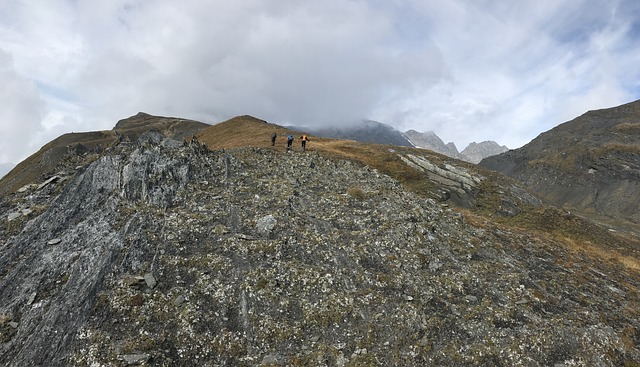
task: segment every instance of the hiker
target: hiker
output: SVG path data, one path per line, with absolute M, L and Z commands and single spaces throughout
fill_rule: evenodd
M 271 140 L 272 146 L 275 146 L 276 138 L 277 138 L 277 134 L 275 131 L 271 136 Z
M 291 148 L 294 138 L 292 134 L 289 134 L 287 137 L 287 150 L 288 152 Z
M 301 137 L 300 135 L 302 149 L 304 153 L 306 150 L 306 143 L 308 140 L 308 139 L 306 135 L 302 135 Z

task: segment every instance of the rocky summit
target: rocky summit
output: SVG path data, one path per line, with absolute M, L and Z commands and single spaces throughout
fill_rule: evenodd
M 434 366 L 637 366 L 640 360 L 640 274 L 635 264 L 567 246 L 567 239 L 514 226 L 508 226 L 406 190 L 400 182 L 359 162 L 307 152 L 251 147 L 210 151 L 196 141 L 189 143 L 168 139 L 158 132 L 143 133 L 137 141 L 120 140 L 102 151 L 65 155 L 51 175 L 0 198 L 0 364 L 8 366 Z M 416 156 L 404 155 L 399 160 L 420 168 L 438 165 Z M 456 170 L 466 183 L 479 186 L 483 178 Z

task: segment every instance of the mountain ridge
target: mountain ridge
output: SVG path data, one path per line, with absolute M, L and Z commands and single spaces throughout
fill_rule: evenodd
M 486 157 L 504 152 L 509 149 L 505 146 L 501 146 L 492 141 L 477 143 L 473 142 L 460 153 L 453 142 L 445 144 L 433 131 L 419 132 L 412 130 L 402 132 L 387 124 L 372 120 L 363 120 L 359 122 L 324 128 L 293 126 L 287 126 L 295 130 L 304 130 L 319 136 L 329 138 L 354 140 L 366 143 L 389 144 L 399 146 L 414 147 L 431 150 L 444 155 L 476 164 Z M 467 151 L 468 155 L 462 152 Z
M 68 150 L 50 171 L 54 173 L 0 198 L 0 364 L 11 366 L 36 365 L 280 365 L 508 365 L 633 365 L 640 357 L 639 243 L 546 203 L 506 176 L 426 150 L 312 137 L 304 153 L 298 143 L 286 151 L 283 137 L 287 133 L 301 133 L 248 116 L 240 116 L 195 132 L 196 139 L 175 140 L 152 128 L 137 135 L 137 140 L 119 139 L 103 150 Z M 275 146 L 271 146 L 271 132 L 279 133 Z
M 637 194 L 639 188 L 640 168 L 640 125 L 637 121 L 640 117 L 640 100 L 616 107 L 591 111 L 541 134 L 523 147 L 500 155 L 484 159 L 479 165 L 502 172 L 524 183 L 535 192 L 562 207 L 612 223 L 622 220 L 637 226 L 640 222 L 639 200 Z

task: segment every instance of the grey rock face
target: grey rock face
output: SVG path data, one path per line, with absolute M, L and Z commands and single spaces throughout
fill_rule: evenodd
M 250 366 L 259 364 L 304 365 L 437 365 L 596 365 L 611 366 L 640 359 L 632 330 L 640 330 L 637 274 L 604 265 L 548 239 L 490 224 L 481 227 L 468 222 L 464 216 L 433 201 L 405 192 L 397 181 L 353 162 L 326 159 L 311 152 L 286 154 L 251 148 L 222 152 L 205 152 L 167 141 L 147 140 L 137 145 L 120 145 L 84 168 L 33 192 L 29 191 L 1 199 L 0 208 L 12 210 L 24 201 L 37 208 L 29 221 L 3 221 L 0 259 L 0 365 L 117 365 L 121 364 Z M 406 161 L 472 191 L 483 180 L 455 167 L 437 166 L 408 155 Z M 46 244 L 53 238 L 62 239 L 55 245 Z
M 478 143 L 472 142 L 460 153 L 467 158 L 466 160 L 472 163 L 477 164 L 485 158 L 503 153 L 509 150 L 506 146 L 499 146 L 496 142 L 492 141 L 483 141 L 485 142 Z
M 484 141 L 480 143 L 472 142 L 460 153 L 453 142 L 445 144 L 433 131 L 425 132 L 418 132 L 414 130 L 408 130 L 404 134 L 414 146 L 426 149 L 454 158 L 476 164 L 487 157 L 502 153 L 509 149 L 505 146 L 499 146 L 495 141 Z
M 454 143 L 445 144 L 433 131 L 425 132 L 418 132 L 414 130 L 409 130 L 404 133 L 414 146 L 430 150 L 457 159 L 464 159 L 465 157 L 461 155 Z

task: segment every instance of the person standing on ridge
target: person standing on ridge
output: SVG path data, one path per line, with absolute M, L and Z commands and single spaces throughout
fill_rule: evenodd
M 294 138 L 292 134 L 289 134 L 287 137 L 287 151 L 291 150 L 292 145 Z
M 277 133 L 275 132 L 273 132 L 271 136 L 271 140 L 272 146 L 275 146 L 276 139 L 277 137 Z
M 303 136 L 300 136 L 301 142 L 301 146 L 304 153 L 306 150 L 306 144 L 308 140 L 307 136 L 305 135 L 301 135 Z

